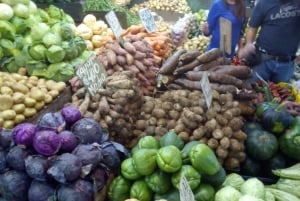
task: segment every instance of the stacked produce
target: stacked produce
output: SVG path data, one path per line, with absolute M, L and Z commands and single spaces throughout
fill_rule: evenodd
M 121 161 L 128 157 L 128 152 L 123 145 L 107 140 L 107 135 L 102 132 L 102 129 L 96 121 L 90 118 L 83 118 L 77 108 L 71 106 L 63 107 L 60 112 L 52 112 L 46 113 L 40 117 L 37 124 L 27 123 L 22 123 L 10 130 L 1 130 L 0 135 L 0 156 L 1 161 L 0 170 L 0 198 L 5 200 L 20 201 L 54 200 L 59 201 L 72 201 L 70 200 L 93 201 L 98 200 L 95 196 L 107 183 L 110 174 L 119 172 Z
M 169 32 L 170 34 L 172 27 L 172 25 L 167 22 L 166 22 L 163 20 L 157 20 L 155 21 L 157 28 L 158 32 Z
M 83 18 L 83 22 L 77 26 L 75 30 L 75 34 L 83 37 L 85 40 L 87 44 L 87 48 L 88 50 L 92 50 L 97 54 L 99 54 L 108 42 L 112 42 L 114 40 L 114 36 L 112 31 L 108 26 L 103 20 L 97 20 L 97 18 L 92 14 L 88 14 Z
M 199 9 L 198 12 L 194 13 L 194 14 L 196 17 L 197 24 L 201 25 L 202 23 L 206 22 L 207 16 L 207 11 L 203 9 Z
M 22 75 L 15 73 L 0 72 L 0 127 L 7 129 L 13 128 L 16 125 L 35 115 L 48 104 L 52 102 L 59 94 L 63 92 L 66 86 L 65 82 L 58 82 L 51 80 L 47 80 L 33 76 L 27 77 L 29 76 Z
M 177 47 L 177 49 L 181 49 L 190 50 L 196 49 L 200 51 L 200 53 L 204 53 L 205 52 L 210 41 L 210 38 L 203 35 L 199 35 L 194 37 L 186 39 L 183 43 L 183 44 Z
M 243 118 L 240 114 L 239 103 L 233 100 L 233 96 L 229 93 L 225 94 L 220 94 L 216 91 L 212 92 L 213 99 L 211 108 L 207 109 L 205 99 L 201 91 L 199 90 L 168 90 L 157 98 L 145 97 L 145 101 L 141 108 L 140 114 L 137 119 L 135 125 L 135 129 L 132 133 L 152 135 L 158 138 L 168 131 L 173 129 L 176 134 L 186 142 L 194 140 L 200 140 L 214 150 L 220 162 L 227 170 L 234 170 L 238 169 L 241 162 L 245 160 L 245 156 L 244 142 L 246 138 L 246 134 L 241 129 L 243 125 Z
M 121 174 L 113 179 L 108 190 L 108 197 L 110 201 L 123 201 L 130 198 L 142 201 L 163 200 L 180 200 L 179 188 L 182 188 L 180 183 L 183 175 L 186 178 L 187 184 L 193 192 L 196 201 L 210 200 L 214 200 L 215 191 L 214 187 L 205 181 L 205 177 L 211 177 L 219 172 L 223 170 L 212 150 L 206 145 L 198 141 L 194 141 L 186 144 L 174 133 L 170 131 L 166 133 L 158 140 L 151 136 L 142 137 L 131 152 L 131 156 L 123 161 L 121 165 Z
M 164 62 L 159 71 L 158 84 L 160 85 L 164 85 L 168 88 L 181 88 L 194 89 L 201 90 L 201 86 L 199 82 L 205 72 L 207 72 L 210 83 L 211 88 L 216 90 L 221 93 L 232 93 L 235 95 L 239 94 L 239 90 L 243 89 L 245 85 L 244 79 L 248 78 L 252 73 L 251 69 L 247 66 L 243 65 L 239 65 L 239 66 L 231 64 L 231 60 L 228 59 L 222 56 L 222 51 L 216 48 L 215 48 L 207 52 L 202 53 L 198 50 L 190 50 L 180 49 L 178 50 Z
M 6 1 L 0 5 L 6 8 L 1 12 L 0 33 L 2 37 L 0 43 L 0 67 L 1 71 L 17 72 L 20 67 L 26 67 L 28 74 L 58 81 L 66 81 L 74 76 L 74 66 L 79 62 L 83 62 L 79 58 L 86 51 L 86 45 L 84 39 L 79 36 L 75 36 L 73 31 L 74 23 L 73 19 L 61 9 L 51 5 L 45 10 L 36 7 L 34 2 L 26 0 L 27 1 Z
M 156 74 L 159 68 L 159 64 L 162 59 L 154 55 L 154 51 L 148 42 L 139 35 L 127 35 L 123 37 L 123 43 L 115 41 L 106 45 L 106 49 L 100 54 L 98 56 L 99 60 L 103 63 L 105 68 L 108 75 L 111 75 L 115 72 L 126 71 L 128 70 L 134 72 L 136 76 L 141 82 L 141 88 L 146 95 L 150 94 L 153 92 L 155 84 Z
M 276 182 L 270 184 L 266 184 L 262 183 L 262 181 L 255 177 L 245 179 L 241 176 L 235 173 L 228 174 L 220 189 L 216 192 L 215 197 L 215 201 L 229 201 L 227 200 L 236 201 L 280 201 L 300 201 L 299 186 L 299 178 L 300 164 L 298 163 L 291 166 L 285 168 L 275 169 L 271 172 L 278 177 Z
M 139 4 L 135 4 L 130 10 L 136 13 L 138 13 L 140 9 L 147 8 L 155 10 L 170 11 L 181 13 L 187 13 L 191 11 L 190 7 L 188 5 L 186 0 L 149 0 Z
M 186 14 L 175 23 L 172 27 L 171 36 L 173 43 L 174 48 L 175 48 L 181 45 L 187 38 L 190 32 L 195 29 L 196 23 L 196 17 L 191 13 L 187 13 L 189 14 Z
M 91 97 L 83 87 L 76 92 L 72 97 L 72 105 L 78 107 L 84 117 L 91 117 L 101 124 L 101 128 L 108 130 L 110 135 L 110 139 L 121 143 L 130 148 L 130 147 L 134 146 L 139 136 L 132 133 L 133 128 L 136 116 L 139 114 L 141 106 L 143 102 L 143 93 L 138 79 L 137 79 L 132 71 L 121 71 L 107 77 L 103 87 L 95 96 Z
M 126 29 L 122 34 L 123 37 L 126 37 L 128 35 L 135 35 L 140 38 L 143 39 L 150 44 L 153 49 L 153 51 L 154 55 L 162 59 L 165 59 L 169 57 L 173 50 L 172 43 L 169 32 L 162 32 L 158 31 L 154 33 L 148 33 L 143 25 L 134 25 L 136 26 L 131 26 Z

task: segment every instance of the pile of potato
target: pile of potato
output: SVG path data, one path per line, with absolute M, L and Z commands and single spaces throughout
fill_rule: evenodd
M 233 96 L 229 93 L 225 94 L 220 94 L 214 90 L 212 94 L 213 98 L 211 107 L 207 109 L 204 97 L 200 90 L 168 90 L 156 98 L 150 97 L 146 97 L 139 116 L 135 123 L 135 130 L 131 131 L 135 135 L 151 135 L 159 138 L 169 130 L 173 130 L 186 142 L 194 140 L 199 140 L 212 148 L 215 152 L 220 162 L 227 170 L 235 170 L 239 168 L 240 163 L 244 161 L 246 156 L 245 154 L 244 141 L 247 135 L 241 131 L 243 124 L 243 119 L 240 114 L 240 110 L 238 106 L 238 102 L 233 100 Z
M 191 12 L 191 10 L 186 0 L 149 0 L 139 4 L 135 4 L 130 10 L 136 13 L 138 13 L 140 9 L 147 8 L 157 10 L 167 11 L 171 11 L 179 13 L 186 13 Z
M 72 100 L 71 105 L 78 107 L 83 116 L 93 118 L 100 123 L 101 127 L 109 132 L 110 139 L 121 143 L 130 148 L 134 146 L 139 136 L 135 136 L 132 132 L 135 120 L 140 111 L 140 108 L 143 103 L 143 93 L 141 89 L 139 80 L 135 76 L 133 72 L 129 71 L 123 71 L 121 72 L 117 72 L 110 76 L 108 76 L 104 84 L 104 88 L 99 90 L 99 92 L 92 96 L 88 93 L 84 87 L 80 88 L 77 92 L 72 95 Z
M 84 16 L 82 23 L 79 24 L 75 29 L 75 34 L 81 36 L 85 39 L 87 45 L 87 49 L 92 50 L 94 50 L 97 55 L 107 43 L 110 42 L 114 40 L 114 36 L 112 31 L 108 26 L 103 20 L 97 20 L 97 18 L 92 14 L 88 14 Z
M 181 46 L 177 47 L 177 49 L 182 49 L 191 50 L 196 49 L 203 53 L 205 52 L 210 41 L 210 37 L 207 37 L 203 35 L 197 35 L 199 36 L 194 36 L 196 37 L 186 39 Z
M 7 129 L 13 128 L 17 124 L 18 124 L 35 115 L 39 110 L 43 109 L 45 105 L 50 103 L 66 88 L 66 84 L 63 82 L 56 82 L 52 80 L 39 79 L 38 77 L 34 76 L 30 76 L 30 77 L 16 73 L 12 73 L 0 72 L 0 127 Z
M 159 69 L 159 65 L 162 60 L 154 55 L 154 51 L 150 44 L 144 39 L 137 35 L 126 35 L 122 43 L 115 41 L 107 44 L 105 49 L 98 55 L 98 59 L 102 62 L 105 68 L 108 75 L 111 75 L 115 72 L 126 71 L 128 70 L 134 72 L 136 76 L 141 82 L 141 87 L 145 94 L 150 94 L 153 92 L 155 85 L 156 74 Z

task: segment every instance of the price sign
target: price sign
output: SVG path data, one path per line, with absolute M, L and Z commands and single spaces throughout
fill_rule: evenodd
M 222 17 L 220 17 L 220 48 L 224 53 L 231 54 L 232 50 L 231 46 L 232 36 L 232 25 L 231 21 L 228 20 Z
M 179 189 L 180 197 L 180 201 L 195 201 L 193 193 L 189 185 L 187 180 L 184 175 L 183 173 L 181 176 Z
M 92 96 L 100 89 L 103 88 L 103 83 L 105 80 L 107 75 L 105 70 L 103 66 L 97 59 L 95 54 L 92 54 L 83 65 L 82 65 L 77 69 L 76 74 L 80 79 L 85 87 Z
M 208 109 L 210 108 L 212 100 L 212 94 L 210 84 L 208 77 L 208 73 L 206 72 L 204 72 L 200 82 L 201 87 L 206 103 Z
M 153 15 L 151 13 L 150 9 L 146 8 L 142 8 L 144 9 L 139 10 L 139 15 L 142 21 L 144 26 L 145 26 L 147 32 L 150 33 L 154 32 L 158 29 L 157 28 Z
M 116 38 L 119 39 L 123 31 L 123 28 L 122 28 L 118 19 L 114 11 L 112 11 L 108 12 L 105 16 L 105 18 L 113 32 Z

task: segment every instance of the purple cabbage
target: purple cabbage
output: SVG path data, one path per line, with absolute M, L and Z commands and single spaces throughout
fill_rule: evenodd
M 37 126 L 31 123 L 22 123 L 18 125 L 13 129 L 13 131 L 12 136 L 15 143 L 17 144 L 21 144 L 27 146 L 31 146 L 33 141 L 34 136 L 37 130 Z
M 82 118 L 72 125 L 71 130 L 78 138 L 81 144 L 90 144 L 95 142 L 100 144 L 102 139 L 102 129 L 98 122 L 95 120 L 91 118 Z
M 63 154 L 56 157 L 53 164 L 51 166 L 47 171 L 47 174 L 58 182 L 61 183 L 65 183 L 73 181 L 79 178 L 81 173 L 82 164 L 80 158 L 73 154 L 69 153 L 63 153 Z
M 70 185 L 61 185 L 57 191 L 57 195 L 56 200 L 59 201 L 94 201 L 94 197 L 93 184 L 90 182 L 80 179 Z
M 10 170 L 1 175 L 0 173 L 0 193 L 4 199 L 11 201 L 22 201 L 26 200 L 27 195 L 29 186 L 31 181 L 30 179 L 25 172 L 21 171 L 14 170 Z
M 61 139 L 61 150 L 67 152 L 72 152 L 74 149 L 78 144 L 78 140 L 74 134 L 71 131 L 65 130 L 61 132 L 60 131 L 59 135 Z
M 87 179 L 91 180 L 94 184 L 96 189 L 99 190 L 100 190 L 106 185 L 109 178 L 110 171 L 107 168 L 100 165 L 101 166 L 97 166 L 87 177 Z
M 33 139 L 33 146 L 36 151 L 40 154 L 46 156 L 51 156 L 57 153 L 59 150 L 61 146 L 61 141 L 60 137 L 55 131 L 47 130 L 37 131 Z
M 51 130 L 57 132 L 57 133 L 60 132 L 65 129 L 66 125 L 66 123 L 63 117 L 60 113 L 56 113 L 48 112 L 50 113 L 45 113 L 38 121 L 37 126 L 39 130 Z
M 95 143 L 91 144 L 80 144 L 74 149 L 72 153 L 78 157 L 81 161 L 83 167 L 82 174 L 85 175 L 89 174 L 101 161 L 102 159 L 103 158 L 101 149 L 99 144 Z
M 11 147 L 13 143 L 12 134 L 13 130 L 11 129 L 0 129 L 0 148 L 2 147 L 4 149 Z
M 103 162 L 111 171 L 116 173 L 119 172 L 121 164 L 121 160 L 118 152 L 112 143 L 108 142 L 105 142 L 101 144 L 103 156 L 102 164 Z
M 0 173 L 3 173 L 8 167 L 7 159 L 6 158 L 7 152 L 5 151 L 0 150 Z
M 25 160 L 25 165 L 26 173 L 32 178 L 38 181 L 45 181 L 47 177 L 47 170 L 49 166 L 49 164 L 47 158 L 43 156 L 39 155 L 29 155 Z
M 6 158 L 7 162 L 9 165 L 11 167 L 16 170 L 21 170 L 19 171 L 25 170 L 25 158 L 30 154 L 28 150 L 22 145 L 18 145 L 13 147 L 8 151 Z
M 81 113 L 77 107 L 69 105 L 71 106 L 68 106 L 64 107 L 61 111 L 61 115 L 62 115 L 67 124 L 71 125 L 73 124 L 80 119 L 82 118 Z
M 51 200 L 51 197 L 53 197 L 55 189 L 50 185 L 48 183 L 39 181 L 33 180 L 30 185 L 28 192 L 28 201 L 44 201 Z

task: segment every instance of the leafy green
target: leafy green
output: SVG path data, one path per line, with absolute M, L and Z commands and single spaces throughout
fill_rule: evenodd
M 53 45 L 51 46 L 47 49 L 46 54 L 47 60 L 51 63 L 57 63 L 63 61 L 64 57 L 65 57 L 65 53 L 64 49 L 60 46 L 56 45 Z

